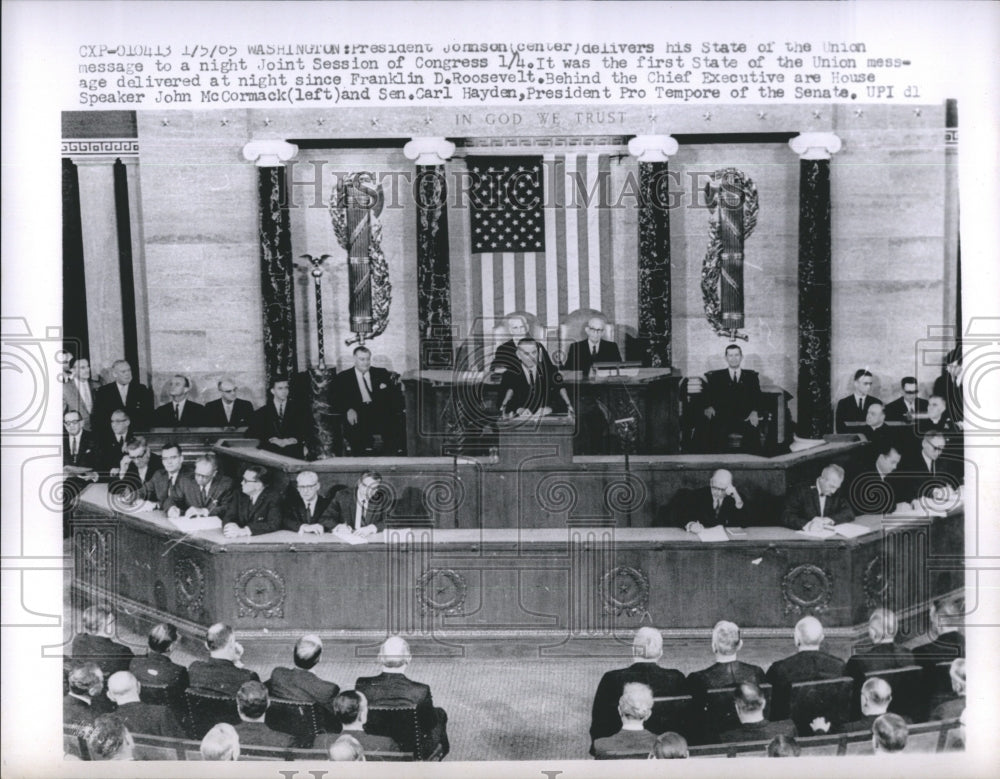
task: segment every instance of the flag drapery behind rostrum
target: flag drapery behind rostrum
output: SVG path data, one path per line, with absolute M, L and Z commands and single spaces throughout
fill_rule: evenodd
M 470 156 L 467 161 L 470 177 L 470 238 L 473 317 L 488 324 L 514 310 L 535 313 L 539 322 L 553 328 L 568 314 L 580 308 L 598 309 L 614 321 L 610 196 L 610 155 L 597 153 L 574 155 L 502 156 Z

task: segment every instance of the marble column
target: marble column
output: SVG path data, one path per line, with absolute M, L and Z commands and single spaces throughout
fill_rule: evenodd
M 830 170 L 830 157 L 842 148 L 839 137 L 831 133 L 803 133 L 791 139 L 788 144 L 800 158 L 798 325 L 798 408 L 797 433 L 800 437 L 818 438 L 834 429 L 831 401 L 831 336 L 832 332 Z
M 258 169 L 258 199 L 263 331 L 266 385 L 269 386 L 274 376 L 292 377 L 297 373 L 293 270 L 286 176 L 283 164 L 294 157 L 298 150 L 296 146 L 280 140 L 251 141 L 243 149 L 244 158 L 255 163 Z
M 638 300 L 638 328 L 644 363 L 653 367 L 670 367 L 672 358 L 670 248 L 670 232 L 668 158 L 678 150 L 678 142 L 669 135 L 635 136 L 628 144 L 629 153 L 638 158 L 640 195 L 639 214 Z
M 110 365 L 125 355 L 125 348 L 114 174 L 115 156 L 94 156 L 83 157 L 70 156 L 77 169 L 79 188 L 83 253 L 90 359 L 95 378 L 100 374 L 102 379 L 110 379 Z
M 445 163 L 454 153 L 455 145 L 443 138 L 425 137 L 412 139 L 404 147 L 404 155 L 416 163 L 416 177 L 413 191 L 416 199 L 417 219 L 417 297 L 420 344 L 420 365 L 422 369 L 449 368 L 453 367 L 452 318 L 450 287 L 450 260 L 447 211 L 447 191 Z
M 150 377 L 152 373 L 149 321 L 149 307 L 147 289 L 143 228 L 140 203 L 138 157 L 132 156 L 123 156 L 119 159 L 124 165 L 127 184 L 127 201 L 129 220 L 134 289 L 138 370 L 140 376 Z

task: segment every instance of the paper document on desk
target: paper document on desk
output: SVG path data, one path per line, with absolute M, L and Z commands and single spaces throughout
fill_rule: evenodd
M 711 528 L 705 529 L 697 533 L 698 538 L 703 542 L 707 542 L 711 543 L 716 542 L 724 542 L 729 540 L 729 537 L 724 527 L 720 525 Z
M 834 533 L 845 538 L 855 538 L 875 531 L 877 528 L 871 528 L 865 525 L 853 523 L 845 523 L 836 525 L 834 529 Z
M 368 542 L 367 538 L 357 534 L 342 525 L 340 525 L 333 529 L 333 535 L 339 540 L 349 544 L 367 544 Z
M 827 530 L 807 531 L 803 529 L 796 531 L 797 534 L 810 538 L 823 539 L 827 539 L 837 535 L 836 531 L 832 530 Z
M 177 529 L 185 533 L 192 533 L 200 531 L 215 530 L 221 530 L 223 524 L 221 518 L 214 516 L 209 516 L 187 517 L 179 516 L 167 520 Z

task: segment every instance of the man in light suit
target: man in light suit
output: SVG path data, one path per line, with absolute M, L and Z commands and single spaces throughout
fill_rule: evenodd
M 783 516 L 783 526 L 796 530 L 802 529 L 808 532 L 815 532 L 825 529 L 831 529 L 834 525 L 853 521 L 854 515 L 847 499 L 838 491 L 843 482 L 844 476 L 844 469 L 836 464 L 830 464 L 824 468 L 821 474 L 814 484 L 805 484 L 792 488 L 787 494 Z
M 398 454 L 400 446 L 400 409 L 401 397 L 397 379 L 389 370 L 371 366 L 371 350 L 360 345 L 353 351 L 354 366 L 339 373 L 334 381 L 334 391 L 337 411 L 344 416 L 344 434 L 354 456 L 364 456 L 375 452 L 374 435 L 380 435 L 383 443 L 380 454 L 390 456 Z
M 873 374 L 866 369 L 858 369 L 854 375 L 854 393 L 842 399 L 837 403 L 835 415 L 835 432 L 840 433 L 860 432 L 860 425 L 855 428 L 849 428 L 846 423 L 862 423 L 866 421 L 868 409 L 873 403 L 882 403 L 879 399 L 869 394 L 873 384 Z
M 340 526 L 363 536 L 371 536 L 384 530 L 387 508 L 388 493 L 380 487 L 382 483 L 382 477 L 378 472 L 369 470 L 362 474 L 355 486 L 342 489 L 334 494 L 328 510 L 335 530 Z
M 918 396 L 918 384 L 916 378 L 912 376 L 906 376 L 901 381 L 902 396 L 885 405 L 886 421 L 906 422 L 912 424 L 918 415 L 927 413 L 928 401 Z
M 759 417 L 761 398 L 759 378 L 757 372 L 742 368 L 743 355 L 741 347 L 731 343 L 725 350 L 726 368 L 707 372 L 705 376 L 705 407 L 703 413 L 708 422 L 709 440 L 713 450 L 724 451 L 728 448 L 728 436 L 736 434 L 742 436 L 740 449 L 750 454 L 760 450 Z
M 621 356 L 620 351 L 616 343 L 602 338 L 607 321 L 601 317 L 593 317 L 587 321 L 586 329 L 587 337 L 570 345 L 566 360 L 563 365 L 563 370 L 571 370 L 580 371 L 587 375 L 594 363 L 607 362 L 621 362 Z
M 285 499 L 283 527 L 293 532 L 319 534 L 332 530 L 336 522 L 328 509 L 333 499 L 333 494 L 321 495 L 318 475 L 313 471 L 307 470 L 297 473 L 294 488 L 290 484 Z
M 179 478 L 179 493 L 172 502 L 172 507 L 187 517 L 208 516 L 222 517 L 226 515 L 235 497 L 235 489 L 232 479 L 218 472 L 218 464 L 214 453 L 207 453 L 196 459 L 193 475 L 184 471 Z M 172 511 L 168 511 L 168 515 L 172 515 Z
M 92 431 L 91 418 L 94 408 L 94 404 L 99 386 L 98 382 L 91 379 L 91 370 L 89 359 L 83 357 L 79 357 L 70 363 L 70 373 L 64 377 L 63 391 L 64 409 L 77 411 L 82 419 L 83 430 Z
M 697 533 L 707 528 L 718 526 L 745 527 L 753 523 L 742 497 L 733 485 L 731 472 L 720 468 L 712 474 L 709 485 L 701 488 L 679 490 L 668 505 L 666 511 L 656 518 L 654 526 L 682 527 L 688 532 Z
M 119 408 L 127 412 L 133 426 L 133 431 L 147 429 L 152 413 L 152 395 L 148 387 L 133 379 L 132 366 L 125 360 L 117 360 L 112 366 L 113 381 L 100 387 L 95 398 L 92 425 L 93 429 L 100 435 L 107 429 L 112 413 Z
M 256 410 L 250 423 L 248 435 L 259 440 L 259 448 L 300 459 L 304 456 L 305 420 L 303 413 L 289 398 L 290 391 L 288 379 L 279 375 L 272 379 L 270 390 L 272 400 Z
M 250 401 L 242 399 L 236 397 L 237 388 L 234 382 L 229 378 L 220 380 L 217 384 L 217 388 L 220 394 L 220 398 L 208 402 L 205 406 L 205 415 L 204 425 L 212 427 L 244 427 L 250 424 L 253 413 L 253 408 Z
M 158 427 L 197 427 L 204 424 L 204 406 L 188 398 L 191 389 L 190 380 L 184 375 L 175 375 L 168 381 L 168 393 L 170 401 L 156 408 L 153 417 L 153 426 Z

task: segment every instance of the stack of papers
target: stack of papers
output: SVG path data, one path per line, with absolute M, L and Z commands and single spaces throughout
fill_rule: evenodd
M 339 525 L 333 529 L 333 535 L 339 540 L 349 544 L 364 544 L 368 543 L 368 539 L 353 532 L 344 525 Z
M 728 541 L 729 537 L 724 527 L 720 525 L 711 528 L 705 529 L 697 533 L 699 540 L 710 543 Z
M 859 537 L 868 533 L 874 532 L 875 529 L 856 523 L 845 523 L 836 525 L 832 528 L 827 530 L 814 531 L 798 530 L 797 534 L 812 538 L 816 538 L 825 539 L 834 537 L 851 538 Z
M 185 517 L 181 516 L 172 518 L 168 520 L 175 528 L 185 533 L 192 533 L 200 531 L 215 530 L 221 530 L 223 524 L 221 518 L 213 516 Z

